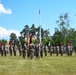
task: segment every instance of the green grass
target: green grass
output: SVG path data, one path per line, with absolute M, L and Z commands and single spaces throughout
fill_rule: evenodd
M 29 58 L 24 59 L 21 57 L 17 55 L 16 57 L 12 56 L 12 57 L 8 55 L 7 57 L 1 57 L 0 55 L 0 75 L 76 75 L 76 57 L 73 53 L 73 56 L 69 56 L 69 57 L 65 55 L 64 56 L 60 56 L 60 54 L 57 58 L 57 56 L 53 54 L 53 56 L 52 57 L 48 55 L 48 56 L 45 57 L 44 55 L 43 59 L 38 59 L 34 58 L 33 60 L 27 59 Z

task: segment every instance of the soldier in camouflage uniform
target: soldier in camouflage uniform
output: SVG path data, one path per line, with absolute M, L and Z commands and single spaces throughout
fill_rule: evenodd
M 40 48 L 41 46 L 40 57 L 43 58 L 43 45 L 41 43 Z
M 21 57 L 22 51 L 22 46 L 20 42 L 18 45 L 19 54 Z
M 56 49 L 56 56 L 58 56 L 59 52 L 59 46 L 57 44 Z
M 35 55 L 37 59 L 39 57 L 39 53 L 38 44 L 36 44 L 35 47 Z
M 9 47 L 10 56 L 12 56 L 13 47 L 11 43 Z
M 48 47 L 49 53 L 51 57 L 52 55 L 53 49 L 52 45 L 49 44 Z
M 3 56 L 3 45 L 0 47 L 1 51 L 1 56 Z
M 16 56 L 16 54 L 17 48 L 16 43 L 13 47 L 14 56 Z
M 54 45 L 53 50 L 54 55 L 56 52 L 56 47 Z
M 45 44 L 44 49 L 44 55 L 47 56 L 47 46 Z
M 63 55 L 64 46 L 62 46 L 64 45 L 60 46 L 60 51 L 62 57 Z
M 72 45 L 70 45 L 70 54 L 68 55 L 72 56 Z
M 49 42 L 48 49 L 50 55 L 51 57 L 51 46 Z
M 6 45 L 3 45 L 3 51 L 5 57 L 6 55 Z
M 70 54 L 70 45 L 68 45 L 68 50 L 67 48 L 68 57 Z
M 28 50 L 26 42 L 22 45 L 22 50 L 24 60 L 26 56 L 26 50 Z
M 34 44 L 32 42 L 29 47 L 30 53 L 30 59 L 33 59 L 34 57 L 34 52 L 35 52 L 34 48 Z

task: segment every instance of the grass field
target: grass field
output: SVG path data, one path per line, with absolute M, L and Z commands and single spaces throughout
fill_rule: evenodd
M 48 56 L 45 57 L 44 55 L 43 59 L 38 59 L 34 58 L 33 60 L 27 59 L 29 58 L 24 59 L 21 57 L 17 55 L 16 57 L 12 56 L 12 57 L 8 55 L 7 57 L 1 57 L 0 55 L 0 75 L 76 75 L 76 57 L 73 53 L 73 56 L 69 56 L 69 57 L 65 55 L 64 56 L 60 56 L 60 54 L 57 58 L 57 56 L 53 54 L 53 56 L 52 57 L 48 55 Z

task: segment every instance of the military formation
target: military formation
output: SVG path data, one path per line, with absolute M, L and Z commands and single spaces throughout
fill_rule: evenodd
M 51 55 L 56 54 L 56 56 L 61 55 L 62 57 L 65 53 L 67 56 L 72 56 L 73 51 L 73 47 L 70 43 L 70 45 L 67 44 L 66 46 L 62 45 L 60 45 L 52 46 L 51 44 L 45 45 L 44 45 L 41 43 L 33 44 L 32 42 L 29 46 L 29 48 L 26 42 L 22 44 L 19 42 L 18 45 L 14 44 L 10 44 L 9 46 L 5 45 L 2 45 L 2 43 L 0 43 L 0 54 L 3 58 L 4 55 L 6 57 L 8 53 L 10 56 L 17 56 L 19 53 L 19 56 L 21 56 L 25 59 L 26 58 L 33 59 L 34 57 L 39 58 L 43 58 L 43 56 L 47 56 L 49 53 L 49 56 L 53 56 Z M 76 55 L 76 50 L 75 53 Z

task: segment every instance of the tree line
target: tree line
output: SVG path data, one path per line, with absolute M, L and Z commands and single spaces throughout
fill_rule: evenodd
M 74 47 L 76 44 L 76 32 L 75 28 L 70 28 L 70 24 L 69 15 L 68 13 L 63 13 L 65 14 L 61 14 L 60 13 L 59 18 L 60 19 L 56 20 L 57 28 L 56 26 L 55 31 L 53 35 L 51 37 L 49 29 L 43 30 L 45 29 L 41 28 L 41 39 L 43 44 L 46 45 L 50 42 L 52 45 L 56 45 L 61 44 L 66 45 L 67 43 L 71 43 Z M 25 39 L 25 35 L 27 35 L 28 34 L 36 37 L 35 40 L 31 41 L 34 43 L 38 43 L 39 41 L 39 35 L 40 25 L 39 27 L 35 27 L 35 24 L 32 24 L 32 26 L 30 28 L 29 25 L 25 25 L 21 32 L 20 31 L 21 36 L 19 37 L 17 37 L 15 33 L 11 33 L 9 41 L 13 42 L 13 40 L 16 44 L 17 43 L 20 41 L 22 43 L 24 43 Z M 0 40 L 0 41 L 4 44 L 8 41 L 4 39 L 2 40 Z

